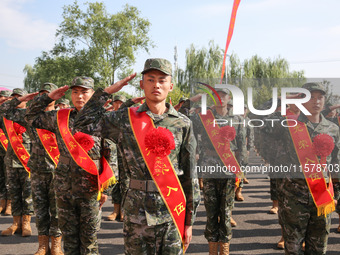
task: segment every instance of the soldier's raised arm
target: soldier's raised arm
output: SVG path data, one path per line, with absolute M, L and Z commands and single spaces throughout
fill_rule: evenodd
M 86 133 L 105 138 L 110 138 L 115 140 L 119 134 L 119 124 L 122 116 L 121 111 L 111 112 L 107 112 L 104 106 L 109 97 L 109 95 L 117 92 L 123 88 L 128 82 L 134 78 L 136 74 L 133 74 L 118 82 L 108 87 L 103 90 L 102 88 L 96 90 L 96 91 L 91 98 L 82 109 L 77 116 L 75 120 L 75 127 L 85 133 Z

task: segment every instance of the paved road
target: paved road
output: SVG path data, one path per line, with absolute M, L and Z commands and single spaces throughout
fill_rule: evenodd
M 244 190 L 245 202 L 236 202 L 233 212 L 233 216 L 239 225 L 233 231 L 233 238 L 231 242 L 231 250 L 230 254 L 260 254 L 265 255 L 280 254 L 284 254 L 282 250 L 276 249 L 276 243 L 280 238 L 281 231 L 278 222 L 277 215 L 268 214 L 271 204 L 269 190 L 269 180 L 264 175 L 258 174 L 252 174 L 247 176 L 251 184 L 245 185 Z M 122 222 L 110 222 L 103 220 L 101 229 L 98 235 L 100 252 L 103 255 L 108 255 L 123 254 Z M 8 255 L 21 254 L 34 254 L 38 248 L 37 239 L 37 232 L 34 224 L 32 224 L 33 230 L 33 236 L 24 238 L 19 235 L 15 235 L 11 237 L 0 237 L 0 255 L 4 254 Z M 206 220 L 204 206 L 202 201 L 198 212 L 198 216 L 193 231 L 193 240 L 186 254 L 208 254 L 208 244 L 204 237 L 204 230 Z M 331 231 L 329 238 L 328 255 L 333 255 L 340 254 L 340 234 L 335 232 L 339 222 L 338 214 L 333 213 Z M 12 217 L 6 216 L 0 216 L 0 229 L 2 230 L 11 225 Z M 103 208 L 103 219 L 112 212 L 112 205 L 108 202 Z M 252 160 L 253 164 L 261 164 L 256 158 Z M 36 220 L 33 216 L 33 222 Z

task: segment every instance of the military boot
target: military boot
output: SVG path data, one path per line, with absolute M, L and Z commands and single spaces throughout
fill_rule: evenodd
M 11 200 L 7 200 L 6 211 L 5 209 L 4 215 L 7 215 L 8 216 L 12 214 L 11 209 Z
M 0 199 L 0 213 L 2 213 L 2 211 L 6 209 L 6 200 L 2 199 L 1 201 Z
M 21 216 L 13 216 L 13 224 L 8 228 L 7 229 L 2 231 L 1 234 L 3 236 L 10 236 L 14 234 L 16 232 L 20 232 L 21 228 Z
M 22 236 L 24 237 L 31 236 L 32 234 L 31 226 L 30 224 L 31 220 L 31 216 L 29 215 L 23 215 L 22 218 Z
M 110 214 L 107 218 L 108 221 L 115 221 L 118 216 L 120 213 L 120 204 L 114 204 L 114 209 L 112 214 Z
M 269 212 L 271 214 L 277 214 L 278 212 L 278 200 L 273 200 L 273 204 L 272 207 Z
M 237 226 L 237 222 L 231 217 L 230 222 L 232 227 L 236 227 Z
M 62 236 L 57 237 L 51 236 L 51 255 L 64 255 L 64 254 L 62 250 L 61 244 Z
M 236 190 L 235 195 L 235 199 L 238 201 L 244 201 L 244 198 L 241 192 L 242 192 L 242 188 L 238 187 Z
M 218 255 L 218 249 L 219 243 L 217 242 L 209 242 L 209 255 Z
M 282 235 L 281 238 L 279 242 L 277 244 L 277 248 L 280 249 L 284 249 L 284 239 Z
M 120 209 L 120 221 L 123 222 L 124 220 L 124 214 L 122 210 L 122 206 Z
M 229 255 L 229 243 L 224 243 L 220 242 L 220 253 L 218 254 L 223 255 Z
M 38 238 L 39 245 L 38 250 L 34 255 L 48 255 L 49 253 L 49 236 L 43 235 L 39 235 Z
M 199 178 L 199 184 L 200 190 L 203 190 L 203 178 Z

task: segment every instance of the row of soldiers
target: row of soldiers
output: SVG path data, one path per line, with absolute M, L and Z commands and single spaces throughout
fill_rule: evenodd
M 44 196 L 44 201 L 51 199 L 45 195 L 54 196 L 58 220 L 53 222 L 51 207 L 39 213 L 39 204 L 35 204 L 39 243 L 38 254 L 46 254 L 49 249 L 49 240 L 51 236 L 53 254 L 62 254 L 60 242 L 63 235 L 65 254 L 98 254 L 97 233 L 100 227 L 101 207 L 106 200 L 111 187 L 117 187 L 116 181 L 119 177 L 119 193 L 122 197 L 114 196 L 123 209 L 125 254 L 184 254 L 192 238 L 192 228 L 200 198 L 198 177 L 203 179 L 202 185 L 207 218 L 205 236 L 209 244 L 209 254 L 228 254 L 231 238 L 232 211 L 235 195 L 238 200 L 242 200 L 241 190 L 245 179 L 240 167 L 248 164 L 247 142 L 251 140 L 243 124 L 245 116 L 233 115 L 228 103 L 230 96 L 227 89 L 216 89 L 215 99 L 218 103 L 208 109 L 207 114 L 200 114 L 198 109 L 192 109 L 192 104 L 200 100 L 200 95 L 183 101 L 176 109 L 165 102 L 169 92 L 173 89 L 171 63 L 163 58 L 146 60 L 140 85 L 145 94 L 146 102 L 138 107 L 130 107 L 141 99 L 133 100 L 116 110 L 108 109 L 107 105 L 110 95 L 118 92 L 134 78 L 134 74 L 104 89 L 94 90 L 94 80 L 89 77 L 76 77 L 71 86 L 55 87 L 48 83 L 39 92 L 18 96 L 0 106 L 0 113 L 4 118 L 4 128 L 11 147 L 12 157 L 21 167 L 16 167 L 6 164 L 7 180 L 12 206 L 13 224 L 5 233 L 13 234 L 21 228 L 27 232 L 32 208 L 32 200 L 20 190 L 21 198 L 11 195 L 22 179 L 27 186 L 31 180 L 34 203 Z M 326 171 L 324 175 L 311 178 L 302 175 L 295 179 L 288 175 L 277 183 L 279 221 L 282 227 L 285 254 L 301 254 L 304 241 L 306 254 L 325 254 L 330 220 L 329 214 L 334 208 L 339 190 L 332 194 L 331 180 Z M 312 113 L 309 117 L 301 113 L 294 117 L 299 125 L 293 130 L 283 126 L 262 126 L 261 132 L 281 142 L 271 151 L 277 156 L 278 164 L 304 165 L 305 161 L 299 154 L 302 150 L 310 159 L 339 165 L 339 128 L 324 118 L 321 112 L 325 98 L 325 91 L 321 84 L 308 83 L 303 86 L 313 97 L 303 105 Z M 328 139 L 334 148 L 329 154 L 315 154 L 307 137 Z M 71 97 L 74 108 L 53 110 L 53 102 L 63 97 L 68 88 L 72 90 Z M 116 147 L 119 172 L 111 161 L 113 153 L 113 143 Z M 212 167 L 229 167 L 229 171 L 213 172 L 206 171 Z M 33 100 L 28 110 L 20 106 L 29 100 Z M 316 181 L 317 190 L 309 189 L 311 180 Z M 53 171 L 48 172 L 42 162 L 48 162 Z M 278 112 L 273 115 L 279 119 L 285 118 Z M 38 220 L 44 212 L 49 218 Z M 36 181 L 38 190 L 36 194 L 33 187 Z M 30 136 L 24 139 L 26 129 Z M 293 149 L 296 144 L 300 146 L 298 150 Z M 18 123 L 21 127 L 15 126 L 12 121 Z M 21 209 L 14 213 L 15 206 Z M 322 197 L 323 205 L 317 198 Z M 320 197 L 318 190 L 324 191 Z M 28 201 L 19 205 L 19 201 Z M 300 135 L 294 137 L 295 131 Z M 301 137 L 306 139 L 302 144 Z
M 173 180 L 173 201 L 178 199 L 174 191 L 182 192 L 182 199 L 174 207 L 178 223 L 172 221 L 173 213 L 167 207 L 153 182 L 146 163 L 141 155 L 131 129 L 130 112 L 126 106 L 120 111 L 111 111 L 104 106 L 108 100 L 110 94 L 117 91 L 136 75 L 133 75 L 112 85 L 107 92 L 101 90 L 94 94 L 94 80 L 89 77 L 76 77 L 70 86 L 73 108 L 54 110 L 54 102 L 62 97 L 69 87 L 65 86 L 58 89 L 51 83 L 45 84 L 39 92 L 27 94 L 17 88 L 12 93 L 13 99 L 3 103 L 0 110 L 4 123 L 2 127 L 7 138 L 8 148 L 6 155 L 7 187 L 12 206 L 13 224 L 7 229 L 2 231 L 2 235 L 11 235 L 22 230 L 22 236 L 31 236 L 30 219 L 33 212 L 32 200 L 36 214 L 39 244 L 37 254 L 63 254 L 61 247 L 61 238 L 63 238 L 65 254 L 98 254 L 97 233 L 100 226 L 101 206 L 107 199 L 107 191 L 116 183 L 113 166 L 110 162 L 112 150 L 111 141 L 115 143 L 122 156 L 121 163 L 124 170 L 123 175 L 128 175 L 129 179 L 122 177 L 120 183 L 125 215 L 124 219 L 125 249 L 126 254 L 181 254 L 189 245 L 192 235 L 192 226 L 200 199 L 197 179 L 191 177 L 190 163 L 195 147 L 195 141 L 190 128 L 190 121 L 171 107 L 164 116 L 151 112 L 148 105 L 155 107 L 160 96 L 165 98 L 172 87 L 171 80 L 171 63 L 161 59 L 150 59 L 145 64 L 141 85 L 153 101 L 142 105 L 144 116 L 153 115 L 155 125 L 165 126 L 176 135 L 174 141 L 178 146 L 167 157 Z M 98 104 L 102 112 L 95 112 L 96 118 L 102 114 L 112 114 L 109 121 L 96 126 L 102 130 L 89 132 L 75 125 L 82 120 L 77 120 L 86 103 Z M 154 92 L 154 85 L 167 84 L 165 92 Z M 7 163 L 7 158 L 18 164 L 14 166 Z M 24 107 L 28 101 L 32 101 L 28 110 Z M 157 155 L 157 161 L 167 161 Z M 147 233 L 142 238 L 139 233 Z M 50 249 L 49 239 L 53 241 Z M 147 127 L 154 129 L 153 124 Z M 33 200 L 31 194 L 32 186 Z

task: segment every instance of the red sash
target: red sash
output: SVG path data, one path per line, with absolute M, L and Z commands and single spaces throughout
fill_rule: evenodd
M 100 175 L 97 167 L 95 163 L 88 154 L 77 141 L 73 136 L 69 128 L 69 118 L 70 112 L 74 109 L 62 109 L 57 112 L 57 120 L 59 131 L 64 142 L 69 152 L 73 159 L 77 164 L 80 167 L 90 174 L 98 176 L 98 199 L 100 199 L 101 193 L 106 188 L 110 185 L 116 182 L 116 180 L 112 170 L 109 164 L 105 159 L 101 158 L 102 168 L 102 172 Z
M 55 134 L 47 130 L 43 129 L 36 129 L 37 131 L 38 136 L 45 150 L 56 166 L 58 165 L 60 153 L 58 147 L 56 139 Z
M 238 162 L 237 161 L 233 153 L 230 148 L 230 142 L 225 142 L 220 140 L 221 137 L 219 135 L 220 127 L 215 122 L 215 128 L 214 126 L 214 122 L 215 118 L 211 110 L 208 110 L 206 115 L 199 114 L 201 121 L 206 132 L 214 148 L 220 159 L 226 167 L 230 166 L 229 170 L 236 174 L 237 178 L 243 178 L 242 172 Z
M 137 112 L 138 107 L 132 107 L 128 109 L 130 123 L 139 148 L 147 167 L 167 207 L 181 237 L 184 242 L 184 233 L 186 210 L 186 198 L 179 180 L 172 164 L 168 156 L 163 158 L 157 156 L 153 153 L 148 152 L 144 140 L 146 135 L 150 129 L 154 128 L 154 124 L 150 117 L 144 112 Z
M 5 135 L 3 130 L 1 128 L 0 131 L 0 141 L 2 145 L 5 150 L 6 151 L 7 151 L 8 143 L 8 141 Z
M 291 121 L 287 120 L 289 124 L 289 129 L 296 152 L 307 183 L 315 204 L 318 212 L 318 216 L 322 215 L 326 215 L 330 213 L 335 210 L 335 206 L 333 198 L 334 194 L 332 182 L 331 178 L 328 187 L 324 177 L 322 171 L 317 169 L 317 165 L 321 166 L 319 160 L 313 149 L 312 141 L 305 123 L 297 121 L 297 124 L 294 128 L 294 126 L 296 123 Z M 325 170 L 323 165 L 321 170 Z M 314 168 L 311 164 L 315 164 Z
M 28 166 L 27 165 L 30 155 L 25 148 L 22 143 L 21 140 L 18 135 L 15 131 L 14 129 L 14 125 L 13 121 L 8 120 L 5 118 L 3 118 L 4 123 L 9 139 L 10 142 L 14 152 L 27 172 L 30 173 L 30 170 Z

